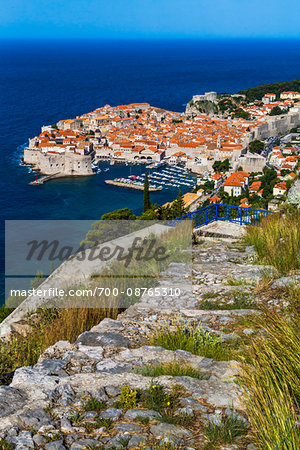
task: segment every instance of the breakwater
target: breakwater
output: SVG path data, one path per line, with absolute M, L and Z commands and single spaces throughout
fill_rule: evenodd
M 124 188 L 139 190 L 143 191 L 144 190 L 144 186 L 142 185 L 138 185 L 131 183 L 125 183 L 113 180 L 105 180 L 105 184 L 111 185 Z M 153 187 L 149 186 L 149 192 L 155 192 L 160 191 L 163 189 L 160 187 Z

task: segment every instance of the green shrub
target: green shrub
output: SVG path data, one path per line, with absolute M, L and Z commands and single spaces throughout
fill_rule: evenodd
M 12 308 L 6 308 L 4 304 L 3 306 L 0 307 L 0 323 L 7 317 L 9 316 L 14 309 Z M 1 450 L 1 446 L 0 448 Z
M 142 393 L 140 403 L 141 401 L 142 406 L 148 409 L 152 409 L 165 414 L 170 413 L 178 404 L 178 399 L 183 393 L 183 388 L 178 385 L 174 385 L 169 392 L 165 392 L 162 386 L 158 383 L 152 382 L 148 390 L 147 390 Z
M 121 394 L 118 401 L 122 406 L 125 410 L 136 408 L 137 404 L 137 391 L 134 389 L 130 389 L 129 385 L 127 384 L 123 386 L 121 390 Z

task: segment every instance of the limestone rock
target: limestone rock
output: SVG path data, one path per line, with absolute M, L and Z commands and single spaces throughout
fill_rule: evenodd
M 290 189 L 288 193 L 287 198 L 289 203 L 295 205 L 300 205 L 300 179 L 297 179 Z
M 99 441 L 94 439 L 83 439 L 76 441 L 72 444 L 70 448 L 73 450 L 83 450 L 90 447 L 93 448 L 96 446 L 99 446 Z
M 0 417 L 8 416 L 9 415 L 22 409 L 25 404 L 27 400 L 26 396 L 20 391 L 10 386 L 0 386 Z
M 87 346 L 99 346 L 106 347 L 104 346 L 117 347 L 130 347 L 130 340 L 121 334 L 113 332 L 107 332 L 103 333 L 95 332 L 88 332 L 88 331 L 81 334 L 75 343 Z
M 151 432 L 156 438 L 161 439 L 165 437 L 171 436 L 175 436 L 181 438 L 191 437 L 191 432 L 181 427 L 166 423 L 161 423 L 156 425 L 152 425 L 150 429 Z
M 31 367 L 22 367 L 17 369 L 16 370 L 12 382 L 10 386 L 21 389 L 30 393 L 31 397 L 36 399 L 41 398 L 47 398 L 47 391 L 53 390 L 57 387 L 57 383 L 55 377 L 45 375 L 37 370 Z
M 63 441 L 62 440 L 58 440 L 49 443 L 44 446 L 45 450 L 64 450 L 67 448 L 63 445 Z
M 96 365 L 96 371 L 99 372 L 105 372 L 114 374 L 117 373 L 128 372 L 132 369 L 132 365 L 120 362 L 117 362 L 112 359 L 108 358 L 103 360 Z
M 122 413 L 122 409 L 112 408 L 108 408 L 108 409 L 102 412 L 101 411 L 100 417 L 104 419 L 118 420 L 120 417 Z
M 12 322 L 11 329 L 12 331 L 17 333 L 22 336 L 25 337 L 32 332 L 33 329 L 31 325 L 30 326 L 26 320 L 20 320 L 20 321 L 13 323 Z
M 271 284 L 270 288 L 273 289 L 278 289 L 285 288 L 287 287 L 295 284 L 296 285 L 300 283 L 300 275 L 294 275 L 296 276 L 292 276 L 282 277 L 276 280 Z
M 139 417 L 152 419 L 156 419 L 162 416 L 156 411 L 152 410 L 145 410 L 139 409 L 135 408 L 137 409 L 130 409 L 125 413 L 124 417 L 129 420 L 134 420 Z
M 68 362 L 65 360 L 43 359 L 43 360 L 35 365 L 34 368 L 35 369 L 42 373 L 46 375 L 54 375 L 67 376 L 67 374 L 63 369 L 67 367 Z
M 139 432 L 143 429 L 138 425 L 136 424 L 126 423 L 118 423 L 117 425 L 116 423 L 115 429 L 123 433 L 128 432 Z
M 127 445 L 128 448 L 133 448 L 133 449 L 137 448 L 141 445 L 147 442 L 147 436 L 144 434 L 137 434 L 135 433 L 130 439 Z

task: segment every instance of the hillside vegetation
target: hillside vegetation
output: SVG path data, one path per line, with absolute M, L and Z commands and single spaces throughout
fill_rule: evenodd
M 286 81 L 273 83 L 265 84 L 255 87 L 243 90 L 238 91 L 238 94 L 245 94 L 248 101 L 260 100 L 267 93 L 272 93 L 276 94 L 277 98 L 279 98 L 280 93 L 284 91 L 300 91 L 300 79 L 296 79 L 292 81 Z
M 242 377 L 242 383 L 244 387 L 246 408 L 251 425 L 253 437 L 259 449 L 278 449 L 295 450 L 299 448 L 299 429 L 297 419 L 299 414 L 300 384 L 300 374 L 299 353 L 300 343 L 299 310 L 300 293 L 299 284 L 295 281 L 291 284 L 287 284 L 288 277 L 285 287 L 279 288 L 279 296 L 287 295 L 287 306 L 278 311 L 274 308 L 266 308 L 255 321 L 255 325 L 261 329 L 261 333 L 252 340 L 245 353 Z M 272 265 L 280 274 L 287 275 L 297 274 L 300 267 L 300 258 L 299 212 L 288 212 L 284 214 L 274 214 L 257 227 L 248 227 L 245 239 L 248 245 L 253 245 L 258 256 L 258 263 Z M 270 283 L 265 290 L 273 293 Z
M 292 213 L 288 213 L 284 215 L 276 214 L 269 216 L 267 220 L 263 220 L 261 226 L 252 227 L 248 227 L 246 237 L 246 241 L 248 245 L 253 245 L 258 256 L 261 262 L 265 264 L 271 265 L 276 268 L 279 274 L 286 275 L 293 271 L 300 270 L 300 231 L 299 227 L 300 215 L 299 211 Z

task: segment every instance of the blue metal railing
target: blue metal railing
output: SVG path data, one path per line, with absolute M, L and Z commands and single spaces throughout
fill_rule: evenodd
M 179 220 L 193 220 L 196 227 L 202 226 L 214 221 L 220 220 L 239 223 L 240 225 L 247 224 L 255 224 L 259 223 L 262 219 L 266 217 L 273 212 L 266 210 L 255 209 L 237 206 L 227 205 L 217 203 L 187 214 L 183 216 L 179 217 L 175 219 L 171 222 L 171 226 L 175 224 Z

